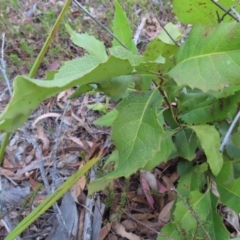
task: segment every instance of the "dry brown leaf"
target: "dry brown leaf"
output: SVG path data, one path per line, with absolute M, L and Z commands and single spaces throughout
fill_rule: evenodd
M 112 222 L 109 223 L 102 228 L 100 232 L 99 239 L 97 240 L 104 240 L 110 231 L 112 226 Z
M 168 200 L 169 202 L 175 199 L 176 193 L 176 192 L 172 190 L 173 186 L 173 185 L 169 178 L 165 176 L 163 176 L 162 179 L 164 182 L 168 191 Z
M 18 179 L 16 178 L 23 176 L 21 175 L 25 173 L 39 168 L 39 161 L 37 160 L 33 161 L 32 160 L 31 164 L 28 164 L 30 165 L 24 167 L 24 168 L 17 170 L 16 174 L 14 175 L 14 179 Z M 44 164 L 44 166 L 48 166 L 51 164 L 45 161 Z
M 30 182 L 31 189 L 35 190 L 37 187 L 38 185 L 39 187 L 39 182 L 35 181 L 32 177 L 32 174 L 30 174 L 29 179 L 29 184 Z
M 135 234 L 128 232 L 126 232 L 125 227 L 121 224 L 118 222 L 113 222 L 112 227 L 113 230 L 122 237 L 124 237 L 130 240 L 141 240 L 141 238 Z
M 61 61 L 60 60 L 56 60 L 54 61 L 50 64 L 48 66 L 48 71 L 53 71 L 57 70 L 60 66 L 61 65 Z
M 144 196 L 142 195 L 137 195 L 136 193 L 132 192 L 128 192 L 126 193 L 129 200 L 139 203 L 148 204 L 148 203 Z
M 178 172 L 176 171 L 172 173 L 169 178 L 172 183 L 174 183 L 178 180 L 179 176 Z
M 130 219 L 127 219 L 121 222 L 121 223 L 125 228 L 126 230 L 130 232 L 136 230 L 138 228 L 138 224 L 134 221 Z
M 151 219 L 152 219 L 156 216 L 155 215 L 148 213 L 143 213 L 145 214 L 139 213 L 134 213 L 136 214 L 131 214 L 131 217 L 136 220 L 141 221 L 145 221 Z
M 42 204 L 42 201 L 46 199 L 47 195 L 36 195 L 33 201 L 33 205 L 36 206 L 40 204 L 41 202 Z
M 170 218 L 170 212 L 172 207 L 174 203 L 174 201 L 170 201 L 172 202 L 167 203 L 163 208 L 158 217 L 158 221 L 161 226 L 165 225 L 169 220 Z
M 50 141 L 49 140 L 46 135 L 42 126 L 40 125 L 36 125 L 37 130 L 38 134 L 38 138 L 41 139 L 41 140 L 43 144 L 42 150 L 48 150 L 49 148 Z
M 85 111 L 83 110 L 85 110 L 87 103 L 88 105 L 89 100 L 89 96 L 90 95 L 86 94 L 85 95 L 82 102 L 81 101 L 81 105 L 77 112 L 78 113 L 76 114 L 81 116 L 81 120 L 82 118 L 85 122 L 85 113 L 84 115 Z
M 118 240 L 117 236 L 115 234 L 111 234 L 105 239 L 108 240 Z
M 52 117 L 60 118 L 61 116 L 61 114 L 55 113 L 48 113 L 44 114 L 40 116 L 34 121 L 32 125 L 33 125 L 33 128 L 35 128 L 35 125 L 41 120 L 45 118 Z
M 82 147 L 87 151 L 89 148 L 93 146 L 93 142 L 82 140 L 81 140 L 78 138 L 70 135 L 70 133 L 68 133 L 67 136 L 68 138 L 77 144 Z
M 3 165 L 4 168 L 14 169 L 14 168 L 18 169 L 16 168 L 21 168 L 21 166 L 15 161 L 9 161 L 8 156 L 9 158 L 8 154 L 9 156 L 8 152 L 10 151 L 7 151 L 7 157 L 4 158 Z
M 92 129 L 91 129 L 85 121 L 85 120 L 80 118 L 77 116 L 72 112 L 72 117 L 80 123 L 78 125 L 84 128 L 85 128 L 86 131 L 91 134 L 93 133 Z
M 12 171 L 2 168 L 0 168 L 0 174 L 3 175 L 7 175 L 5 176 L 12 178 L 10 177 L 14 177 L 14 173 Z

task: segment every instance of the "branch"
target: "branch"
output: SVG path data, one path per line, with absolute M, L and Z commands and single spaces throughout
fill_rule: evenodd
M 226 12 L 224 13 L 230 16 L 238 22 L 239 22 L 239 19 L 238 18 L 233 15 L 235 14 L 230 13 L 232 12 L 228 10 L 220 4 L 215 0 L 211 0 L 211 2 L 217 6 L 223 11 Z M 232 6 L 231 9 L 232 11 Z

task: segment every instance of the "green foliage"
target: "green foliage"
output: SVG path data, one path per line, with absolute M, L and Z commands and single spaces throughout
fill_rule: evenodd
M 149 43 L 142 55 L 137 55 L 137 49 L 132 40 L 132 30 L 126 15 L 117 1 L 115 1 L 115 15 L 112 27 L 114 35 L 121 41 L 114 39 L 111 48 L 106 49 L 103 43 L 89 34 L 78 34 L 66 24 L 66 28 L 74 44 L 84 49 L 86 53 L 84 57 L 68 61 L 63 64 L 57 73 L 47 74 L 52 77 L 44 81 L 23 76 L 16 76 L 14 83 L 14 95 L 7 107 L 0 116 L 0 131 L 13 132 L 26 121 L 32 111 L 44 100 L 62 91 L 75 86 L 79 87 L 71 98 L 89 91 L 100 91 L 113 98 L 121 100 L 115 109 L 94 122 L 101 126 L 112 126 L 112 139 L 116 146 L 116 151 L 108 158 L 107 164 L 113 161 L 115 169 L 89 184 L 89 194 L 102 189 L 114 179 L 120 177 L 128 177 L 140 169 L 150 170 L 162 162 L 166 162 L 175 156 L 182 159 L 177 166 L 180 177 L 177 187 L 178 196 L 173 209 L 171 222 L 163 228 L 158 240 L 171 238 L 175 240 L 188 239 L 227 239 L 231 236 L 224 226 L 220 216 L 217 212 L 218 200 L 239 213 L 240 192 L 238 187 L 240 183 L 239 168 L 240 136 L 239 125 L 236 126 L 224 152 L 220 152 L 220 145 L 233 117 L 237 112 L 240 99 L 240 77 L 239 72 L 240 60 L 239 56 L 240 50 L 240 26 L 227 16 L 221 24 L 217 24 L 216 6 L 210 1 L 202 1 L 204 7 L 196 1 L 185 0 L 186 5 L 179 1 L 173 1 L 174 10 L 180 20 L 186 23 L 199 23 L 193 27 L 187 40 L 179 49 L 167 35 L 161 34 Z M 175 26 L 169 24 L 168 28 L 176 42 L 182 35 Z M 107 106 L 97 105 L 96 110 L 107 113 Z M 212 183 L 216 184 L 219 198 L 212 189 Z M 222 1 L 226 8 L 230 6 L 230 1 Z M 196 158 L 200 151 L 201 159 Z M 220 16 L 222 12 L 218 9 Z
M 193 88 L 197 88 L 207 93 L 210 90 L 219 91 L 223 91 L 226 84 L 239 86 L 239 70 L 240 60 L 238 56 L 240 51 L 239 48 L 240 26 L 238 23 L 233 22 L 229 23 L 212 25 L 197 25 L 193 27 L 188 39 L 179 50 L 176 56 L 176 66 L 168 74 L 176 81 L 178 85 L 187 85 Z
M 218 15 L 215 13 L 218 12 L 219 16 L 222 17 L 222 16 L 225 12 L 221 9 L 219 8 L 208 0 L 203 0 L 200 2 L 196 0 L 184 0 L 180 1 L 176 0 L 173 0 L 173 4 L 174 12 L 182 23 L 189 24 L 195 24 L 199 23 L 203 24 L 218 23 Z M 220 3 L 221 4 L 227 9 L 234 5 L 237 6 L 237 10 L 239 10 L 238 1 L 236 0 L 221 0 Z M 229 16 L 228 15 L 224 17 L 224 22 L 228 22 L 234 20 Z

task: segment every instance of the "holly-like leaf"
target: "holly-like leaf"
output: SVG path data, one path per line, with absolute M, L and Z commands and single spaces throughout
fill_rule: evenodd
M 225 162 L 221 171 L 217 177 L 216 181 L 217 187 L 217 189 L 220 195 L 220 198 L 221 202 L 233 210 L 238 213 L 240 213 L 240 205 L 238 204 L 240 200 L 240 187 L 239 189 L 240 183 L 240 178 L 234 179 L 234 175 L 232 162 L 228 161 L 229 162 Z
M 166 235 L 171 238 L 175 240 L 186 239 L 192 240 L 197 239 L 210 239 L 214 240 L 223 239 L 228 239 L 229 235 L 230 235 L 223 224 L 220 216 L 217 212 L 217 197 L 215 196 L 208 190 L 203 194 L 198 191 L 191 192 L 189 196 L 183 200 L 179 201 L 176 205 L 176 208 L 173 214 L 176 220 L 168 224 L 161 230 L 161 234 Z M 164 240 L 169 238 L 163 237 L 159 237 L 158 240 Z
M 106 61 L 108 58 L 104 44 L 98 40 L 96 38 L 85 33 L 81 34 L 77 33 L 71 29 L 71 28 L 67 23 L 65 26 L 67 30 L 71 37 L 72 42 L 76 45 L 83 48 L 91 55 L 96 56 L 99 60 L 104 61 Z
M 220 137 L 218 132 L 215 128 L 214 126 L 206 125 L 200 125 L 198 126 L 187 126 L 193 130 L 194 130 L 205 153 L 207 158 L 207 161 L 213 174 L 216 176 L 220 171 L 223 165 L 223 158 L 221 153 L 220 152 Z
M 118 115 L 113 125 L 113 130 L 112 137 L 115 143 L 119 153 L 119 162 L 117 167 L 114 171 L 103 177 L 98 179 L 90 184 L 89 189 L 90 193 L 103 188 L 104 184 L 107 180 L 117 178 L 121 176 L 128 177 L 139 169 L 142 168 L 154 157 L 155 153 L 160 151 L 161 143 L 162 140 L 165 135 L 164 131 L 157 118 L 157 107 L 161 105 L 162 98 L 156 90 L 143 92 L 136 92 L 130 93 L 128 97 L 124 99 L 117 107 Z
M 177 0 L 173 0 L 173 9 L 178 18 L 182 23 L 189 24 L 196 24 L 200 23 L 203 24 L 218 23 L 218 17 L 217 12 L 221 18 L 225 12 L 211 1 L 207 0 L 201 0 L 201 2 L 200 2 L 196 0 L 183 0 L 179 1 Z M 228 10 L 232 5 L 238 6 L 238 5 L 238 1 L 236 0 L 222 0 L 218 2 L 224 7 Z M 224 22 L 234 21 L 233 20 L 229 15 L 226 15 L 223 19 Z M 240 10 L 239 9 L 237 6 L 237 10 Z
M 238 40 L 240 37 L 240 25 L 237 23 L 222 23 L 222 24 L 203 26 L 205 25 L 197 25 L 193 27 L 188 39 L 180 48 L 176 58 L 177 65 L 169 71 L 169 75 L 175 80 L 178 85 L 187 85 L 193 88 L 198 88 L 205 92 L 211 90 L 218 91 L 222 91 L 226 85 L 235 85 L 237 88 L 240 84 L 239 77 L 240 60 L 239 56 L 240 52 L 240 43 Z
M 114 4 L 115 8 L 115 13 L 113 21 L 113 24 L 112 28 L 113 32 L 124 45 L 132 52 L 136 54 L 138 51 L 136 46 L 132 38 L 132 36 L 131 23 L 129 22 L 127 17 L 125 13 L 119 3 L 115 0 Z M 120 46 L 121 44 L 115 39 L 113 39 L 112 44 L 114 46 Z
M 175 139 L 175 143 L 179 156 L 180 156 L 190 161 L 194 159 L 196 155 L 195 153 L 198 143 L 196 135 L 191 129 L 184 129 L 186 128 L 182 129 L 176 134 Z

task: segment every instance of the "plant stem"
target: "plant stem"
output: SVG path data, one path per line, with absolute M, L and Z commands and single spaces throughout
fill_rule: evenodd
M 4 155 L 8 142 L 9 139 L 11 135 L 10 133 L 5 133 L 1 146 L 0 151 L 0 167 L 2 164 Z
M 64 15 L 67 10 L 69 5 L 70 5 L 71 1 L 72 0 L 67 0 L 65 3 L 64 7 L 63 7 L 61 12 L 58 17 L 53 27 L 44 44 L 37 58 L 34 63 L 33 67 L 32 67 L 28 76 L 31 78 L 33 78 L 35 75 L 40 65 L 47 50 L 58 28 Z
M 181 125 L 175 115 L 173 111 L 172 106 L 165 94 L 163 90 L 162 91 L 161 86 L 159 86 L 158 89 L 160 93 L 161 93 L 164 98 L 166 102 L 166 103 L 170 109 L 171 112 L 174 120 L 179 127 L 182 128 Z
M 67 0 L 65 3 L 65 4 L 54 25 L 43 46 L 39 54 L 32 67 L 28 76 L 31 78 L 32 78 L 35 76 L 38 69 L 49 46 L 59 26 L 63 17 L 69 6 L 71 2 L 71 0 Z M 1 165 L 3 161 L 3 157 L 6 149 L 7 144 L 11 135 L 11 133 L 5 133 L 4 139 L 1 145 L 0 150 L 0 165 Z

